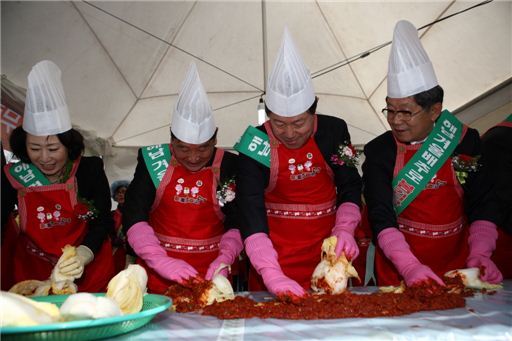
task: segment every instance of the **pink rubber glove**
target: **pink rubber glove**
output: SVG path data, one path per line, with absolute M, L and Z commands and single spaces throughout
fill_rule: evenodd
M 266 233 L 257 233 L 252 235 L 245 240 L 245 246 L 246 252 L 253 266 L 262 277 L 268 291 L 276 295 L 287 294 L 287 293 L 298 296 L 304 296 L 306 293 L 304 289 L 295 281 L 284 275 L 277 259 L 278 257 L 277 253 L 274 248 L 271 241 Z
M 219 254 L 217 258 L 209 265 L 206 275 L 205 280 L 211 280 L 215 272 L 219 267 L 223 263 L 230 266 L 236 259 L 242 250 L 243 248 L 243 244 L 240 233 L 239 229 L 231 229 L 226 232 L 222 235 L 219 245 Z M 226 267 L 219 271 L 219 273 L 225 277 L 229 276 L 228 275 L 228 268 Z
M 470 252 L 466 262 L 468 267 L 474 267 L 483 268 L 483 274 L 481 270 L 480 278 L 484 281 L 491 283 L 499 283 L 503 281 L 503 277 L 500 271 L 495 264 L 490 258 L 495 248 L 498 235 L 497 229 L 495 224 L 491 222 L 482 220 L 478 220 L 471 223 L 468 241 Z
M 390 259 L 404 279 L 408 287 L 416 283 L 432 279 L 444 287 L 444 282 L 427 266 L 419 262 L 419 260 L 413 255 L 408 244 L 405 239 L 404 235 L 395 227 L 389 227 L 380 232 L 378 236 L 378 244 L 388 259 Z
M 153 228 L 146 222 L 142 221 L 135 224 L 130 227 L 127 234 L 129 244 L 131 245 L 136 254 L 140 257 L 154 270 L 161 276 L 166 279 L 182 283 L 190 278 L 196 277 L 199 273 L 189 264 L 182 260 L 174 258 L 168 256 L 166 251 L 161 245 L 154 232 Z
M 337 242 L 335 252 L 338 258 L 343 251 L 349 260 L 354 260 L 359 254 L 357 243 L 354 238 L 354 232 L 356 228 L 361 220 L 361 216 L 359 206 L 350 202 L 344 202 L 337 209 L 335 225 L 330 235 L 337 237 Z

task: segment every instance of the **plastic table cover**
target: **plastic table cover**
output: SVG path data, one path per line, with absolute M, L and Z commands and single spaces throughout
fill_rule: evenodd
M 489 341 L 512 340 L 512 280 L 505 280 L 503 288 L 492 295 L 487 295 L 478 293 L 473 297 L 466 299 L 466 307 L 448 310 L 421 312 L 397 317 L 375 318 L 355 318 L 324 320 L 296 320 L 262 319 L 257 318 L 232 320 L 220 320 L 214 317 L 191 313 L 178 313 L 166 312 L 159 315 L 146 327 L 111 340 L 220 340 L 239 341 L 262 340 L 348 340 L 352 341 L 367 340 L 391 340 L 395 341 L 408 340 L 452 340 L 457 341 L 470 340 Z M 354 287 L 351 291 L 360 293 L 376 291 L 376 287 Z M 246 294 L 258 300 L 270 295 L 260 292 Z

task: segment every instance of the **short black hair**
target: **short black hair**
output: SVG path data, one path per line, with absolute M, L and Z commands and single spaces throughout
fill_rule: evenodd
M 85 149 L 84 139 L 80 132 L 74 129 L 71 129 L 67 131 L 56 135 L 61 143 L 68 149 L 68 158 L 73 161 L 79 158 Z M 27 134 L 21 126 L 14 129 L 10 136 L 9 140 L 12 151 L 16 157 L 25 163 L 31 163 L 30 159 L 27 152 L 26 140 Z
M 444 89 L 438 85 L 430 89 L 417 94 L 413 95 L 414 100 L 418 105 L 427 110 L 431 108 L 434 104 L 443 102 L 444 94 Z
M 216 139 L 218 130 L 218 128 L 217 127 L 212 137 L 207 141 L 203 142 L 204 143 L 210 142 L 211 141 L 215 139 Z M 171 135 L 171 141 L 174 140 L 175 140 L 182 141 L 174 135 L 172 131 L 172 130 L 170 131 Z
M 313 104 L 305 111 L 311 114 L 315 114 L 316 112 L 317 105 L 319 100 L 317 96 L 316 95 Z M 265 103 L 265 111 L 267 115 L 267 116 L 272 113 L 273 113 L 267 106 Z M 278 115 L 280 114 L 276 113 L 274 113 Z

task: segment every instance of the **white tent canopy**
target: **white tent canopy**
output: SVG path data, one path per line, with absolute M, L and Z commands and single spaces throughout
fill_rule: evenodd
M 320 98 L 318 110 L 323 113 L 342 117 L 348 123 L 353 143 L 362 145 L 387 130 L 388 126 L 380 112 L 385 103 L 387 62 L 389 45 L 367 56 L 322 75 L 322 70 L 390 41 L 395 22 L 406 18 L 418 27 L 478 4 L 472 1 L 450 1 L 372 2 L 344 1 L 312 1 L 290 2 L 259 1 L 221 2 L 214 1 L 66 2 L 2 2 L 2 72 L 14 83 L 25 87 L 28 73 L 32 65 L 43 59 L 51 59 L 62 69 L 64 86 L 74 126 L 85 135 L 89 149 L 104 156 L 110 181 L 133 176 L 137 146 L 168 142 L 171 117 L 178 90 L 190 61 L 195 61 L 212 106 L 219 131 L 218 141 L 220 146 L 231 147 L 249 124 L 257 125 L 256 108 L 281 40 L 284 26 L 288 27 L 304 59 L 314 76 L 315 91 Z M 461 108 L 476 98 L 512 78 L 512 1 L 494 1 L 452 17 L 420 31 L 421 39 L 434 65 L 439 82 L 445 90 L 445 107 L 451 110 Z

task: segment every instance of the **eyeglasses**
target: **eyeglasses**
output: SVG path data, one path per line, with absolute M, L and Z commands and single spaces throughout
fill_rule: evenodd
M 396 111 L 385 108 L 380 111 L 389 119 L 393 119 L 398 115 L 400 115 L 399 118 L 401 117 L 403 121 L 408 121 L 412 119 L 415 116 L 425 110 L 422 108 L 419 110 L 413 113 L 410 111 L 404 110 L 400 110 Z

